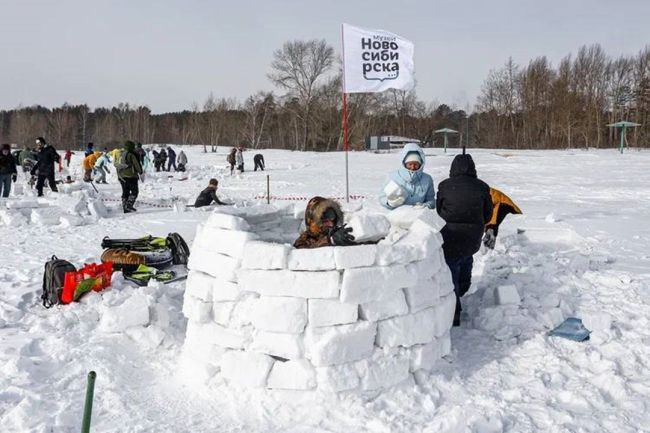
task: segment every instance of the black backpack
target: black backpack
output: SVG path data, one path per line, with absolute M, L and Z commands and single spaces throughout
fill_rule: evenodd
M 169 233 L 166 243 L 168 247 L 172 251 L 173 257 L 173 263 L 178 264 L 187 265 L 190 252 L 189 248 L 184 239 L 177 233 Z
M 60 298 L 64 283 L 65 273 L 68 272 L 76 272 L 76 267 L 67 261 L 59 259 L 53 255 L 51 259 L 45 264 L 43 279 L 43 292 L 41 297 L 44 308 L 49 308 L 60 302 Z

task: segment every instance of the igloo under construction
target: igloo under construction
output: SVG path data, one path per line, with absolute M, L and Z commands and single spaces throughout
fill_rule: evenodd
M 444 261 L 439 230 L 442 224 L 433 210 L 403 207 L 384 215 L 362 211 L 346 213 L 346 218 L 358 239 L 380 241 L 361 245 L 298 249 L 291 246 L 299 232 L 303 216 L 302 209 L 261 205 L 247 208 L 220 208 L 198 227 L 191 253 L 183 309 L 188 322 L 182 357 L 183 365 L 207 383 L 215 381 L 238 387 L 334 392 L 347 391 L 379 391 L 408 380 L 417 370 L 430 371 L 438 359 L 450 352 L 450 332 L 455 308 L 455 297 L 450 273 Z

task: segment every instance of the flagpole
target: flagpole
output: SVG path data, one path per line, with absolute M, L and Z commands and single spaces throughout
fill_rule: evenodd
M 347 96 L 345 82 L 345 54 L 344 31 L 344 26 L 342 23 L 341 28 L 342 56 L 342 95 L 343 99 L 342 116 L 343 140 L 345 155 L 345 166 L 346 198 L 346 202 L 349 203 L 349 157 L 348 153 L 349 149 L 348 128 Z

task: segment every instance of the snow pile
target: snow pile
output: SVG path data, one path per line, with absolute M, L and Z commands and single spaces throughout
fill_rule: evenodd
M 449 271 L 444 262 L 438 221 L 429 217 L 430 210 L 403 209 L 389 219 L 380 215 L 358 214 L 350 218 L 369 238 L 386 237 L 377 244 L 297 250 L 284 243 L 296 239 L 302 215 L 294 209 L 260 205 L 249 208 L 225 208 L 213 213 L 205 223 L 199 225 L 191 254 L 183 310 L 188 322 L 182 362 L 187 371 L 200 381 L 216 380 L 243 387 L 277 389 L 339 391 L 372 391 L 385 389 L 410 379 L 413 373 L 431 371 L 436 361 L 450 352 L 450 329 L 455 307 L 455 297 Z

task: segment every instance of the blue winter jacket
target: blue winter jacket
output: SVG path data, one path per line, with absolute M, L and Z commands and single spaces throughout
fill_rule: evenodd
M 397 170 L 390 173 L 384 184 L 379 200 L 381 205 L 389 209 L 394 209 L 387 202 L 386 195 L 384 191 L 385 187 L 391 180 L 398 184 L 404 190 L 405 198 L 404 205 L 415 205 L 420 203 L 432 209 L 435 209 L 435 192 L 432 177 L 424 172 L 425 160 L 425 155 L 421 148 L 415 143 L 408 143 L 403 149 L 400 154 L 401 167 Z M 407 155 L 412 151 L 418 152 L 422 160 L 422 164 L 418 171 L 413 172 L 409 171 L 404 165 L 404 161 Z

